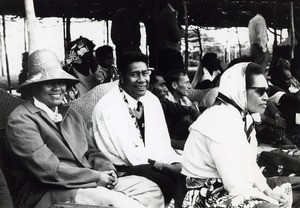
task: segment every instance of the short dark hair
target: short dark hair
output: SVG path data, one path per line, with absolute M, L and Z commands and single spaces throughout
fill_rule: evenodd
M 217 54 L 215 53 L 207 53 L 202 57 L 201 62 L 202 63 L 205 68 L 206 66 L 206 68 L 211 66 L 212 64 L 213 66 L 213 62 L 217 60 Z
M 236 64 L 244 62 L 255 62 L 255 60 L 253 56 L 241 56 L 243 57 L 236 58 L 230 61 L 231 62 L 227 65 L 227 69 L 231 67 Z
M 165 79 L 167 88 L 171 91 L 173 91 L 172 84 L 174 82 L 178 82 L 181 76 L 186 76 L 187 74 L 186 72 L 178 70 L 173 70 L 175 71 L 171 71 L 166 74 Z
M 248 64 L 246 68 L 246 88 L 251 87 L 253 85 L 254 77 L 254 76 L 259 75 L 264 75 L 264 73 L 262 67 L 258 64 L 252 62 Z
M 156 77 L 159 76 L 163 77 L 162 73 L 158 72 L 160 71 L 154 70 L 151 72 L 150 79 L 150 85 L 154 85 L 155 84 L 157 80 Z
M 97 48 L 95 52 L 97 60 L 101 62 L 102 61 L 103 61 L 107 54 L 113 53 L 113 49 L 112 47 L 108 45 L 103 45 L 105 46 L 101 46 Z
M 128 71 L 128 67 L 131 63 L 136 62 L 144 62 L 148 67 L 148 56 L 140 52 L 127 52 L 122 55 L 121 58 L 119 69 L 118 69 L 120 73 L 124 74 Z

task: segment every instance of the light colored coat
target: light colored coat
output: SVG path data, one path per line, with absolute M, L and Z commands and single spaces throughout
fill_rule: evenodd
M 60 106 L 59 111 L 63 117 L 62 123 L 58 124 L 54 123 L 46 113 L 35 106 L 31 100 L 19 106 L 11 113 L 6 130 L 6 142 L 9 150 L 13 156 L 13 175 L 16 176 L 16 190 L 15 199 L 20 207 L 25 205 L 29 207 L 34 207 L 38 200 L 42 199 L 47 200 L 50 204 L 52 199 L 46 199 L 47 193 L 51 193 L 52 198 L 55 194 L 60 201 L 73 201 L 78 188 L 96 187 L 100 176 L 99 171 L 115 169 L 112 164 L 94 145 L 89 135 L 82 118 L 73 110 L 66 106 Z
M 148 159 L 150 159 L 165 163 L 180 162 L 180 156 L 176 154 L 171 146 L 170 139 L 166 123 L 161 105 L 157 97 L 147 90 L 146 94 L 138 100 L 143 103 L 144 108 L 145 126 L 145 146 L 142 140 L 131 116 L 127 105 L 123 99 L 123 94 L 120 93 L 118 86 L 103 97 L 95 106 L 92 117 L 93 127 L 93 133 L 98 147 L 115 165 L 126 165 L 131 166 L 143 164 L 147 164 Z

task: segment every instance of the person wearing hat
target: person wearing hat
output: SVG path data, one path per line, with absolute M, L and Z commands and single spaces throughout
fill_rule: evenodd
M 26 102 L 17 107 L 9 116 L 6 131 L 6 142 L 8 150 L 12 156 L 12 174 L 15 178 L 15 185 L 14 198 L 16 207 L 28 207 L 43 208 L 48 207 L 57 202 L 68 202 L 80 204 L 135 208 L 152 207 L 164 207 L 164 200 L 161 191 L 157 185 L 146 178 L 134 176 L 117 177 L 118 173 L 113 165 L 101 151 L 96 149 L 82 118 L 78 113 L 62 103 L 67 87 L 77 83 L 77 79 L 63 70 L 56 55 L 51 50 L 43 49 L 33 52 L 29 57 L 29 75 L 27 80 L 18 88 L 18 92 L 28 91 Z
M 92 41 L 84 37 L 80 36 L 79 38 L 67 44 L 67 50 L 65 64 L 64 69 L 70 74 L 76 77 L 80 81 L 76 85 L 71 88 L 67 90 L 66 102 L 69 102 L 82 96 L 88 92 L 98 84 L 97 78 L 94 73 L 101 67 L 97 65 L 97 61 L 93 54 L 94 49 L 95 45 Z

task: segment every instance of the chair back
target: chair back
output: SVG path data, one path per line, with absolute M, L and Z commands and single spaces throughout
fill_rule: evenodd
M 0 88 L 0 167 L 5 177 L 9 190 L 13 190 L 12 189 L 13 180 L 10 174 L 11 163 L 10 158 L 5 145 L 5 130 L 7 123 L 8 117 L 13 110 L 19 105 L 25 101 L 15 96 Z
M 111 91 L 118 84 L 118 80 L 115 80 L 117 81 L 105 83 L 98 85 L 88 92 L 81 97 L 77 99 L 70 102 L 70 107 L 78 112 L 83 118 L 88 126 L 89 128 L 91 123 L 91 118 L 93 110 L 98 101 L 107 93 Z
M 8 117 L 13 110 L 25 100 L 23 100 L 15 96 L 0 88 L 0 129 L 5 129 L 6 127 Z
M 192 88 L 189 93 L 188 98 L 193 102 L 197 101 L 199 104 L 203 98 L 211 89 L 211 88 L 199 90 L 200 89 L 194 89 Z

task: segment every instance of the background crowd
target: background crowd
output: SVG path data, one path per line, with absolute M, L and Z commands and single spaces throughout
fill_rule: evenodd
M 37 50 L 30 54 L 23 53 L 23 69 L 20 75 L 18 92 L 25 101 L 10 114 L 7 126 L 5 142 L 13 163 L 12 176 L 16 178 L 12 194 L 15 207 L 48 207 L 58 202 L 119 207 L 147 207 L 151 208 L 166 207 L 250 207 L 295 207 L 300 207 L 300 180 L 299 176 L 287 177 L 276 175 L 272 178 L 266 178 L 257 163 L 257 147 L 259 143 L 269 143 L 277 146 L 290 145 L 297 148 L 300 144 L 299 128 L 300 122 L 300 75 L 299 52 L 296 47 L 294 59 L 291 58 L 291 48 L 287 46 L 278 46 L 274 47 L 271 61 L 268 47 L 267 24 L 261 14 L 256 14 L 249 22 L 249 37 L 251 48 L 249 56 L 233 60 L 226 68 L 222 67 L 217 53 L 212 52 L 204 54 L 196 72 L 192 76 L 184 68 L 183 60 L 180 50 L 180 41 L 183 34 L 177 19 L 177 12 L 169 1 L 163 1 L 158 18 L 158 66 L 154 69 L 149 66 L 149 57 L 140 51 L 140 36 L 139 20 L 142 11 L 139 5 L 130 5 L 117 11 L 113 20 L 111 35 L 116 48 L 116 62 L 112 46 L 104 45 L 96 48 L 92 41 L 82 36 L 68 44 L 65 65 L 61 65 L 55 53 L 47 49 Z M 118 82 L 115 86 L 96 103 L 91 116 L 92 125 L 88 127 L 79 113 L 70 108 L 69 104 L 95 89 L 109 82 Z M 201 100 L 191 100 L 191 90 L 206 92 Z M 12 207 L 12 203 L 8 201 L 5 206 Z

